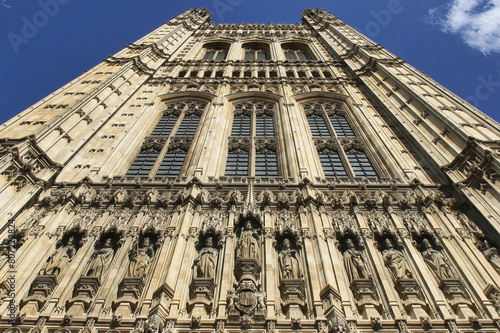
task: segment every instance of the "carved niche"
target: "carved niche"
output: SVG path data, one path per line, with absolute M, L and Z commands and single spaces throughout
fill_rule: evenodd
M 240 221 L 237 227 L 236 257 L 235 272 L 236 280 L 234 288 L 228 291 L 228 320 L 231 322 L 239 322 L 243 328 L 248 328 L 254 323 L 265 321 L 266 313 L 265 296 L 261 288 L 260 276 L 261 268 L 261 261 L 262 227 L 258 218 L 250 213 L 249 214 L 240 216 Z
M 213 305 L 213 299 L 216 285 L 215 282 L 219 255 L 222 243 L 223 226 L 224 214 L 216 210 L 208 213 L 204 220 L 198 237 L 197 246 L 197 254 L 194 260 L 193 267 L 193 276 L 190 288 L 190 299 L 187 308 L 191 313 L 191 317 L 204 317 L 210 315 Z
M 112 227 L 102 233 L 95 245 L 95 249 L 82 275 L 76 284 L 73 293 L 73 297 L 67 301 L 66 306 L 68 310 L 68 314 L 76 316 L 82 316 L 88 309 L 92 303 L 94 297 L 102 283 L 113 261 L 116 252 L 122 244 L 122 239 L 124 232 L 116 229 L 116 227 Z

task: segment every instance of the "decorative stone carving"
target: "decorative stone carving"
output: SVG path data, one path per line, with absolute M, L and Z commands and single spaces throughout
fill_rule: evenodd
M 42 275 L 53 275 L 57 277 L 64 268 L 71 262 L 75 255 L 77 250 L 75 237 L 70 236 L 66 239 L 63 239 L 61 246 L 49 257 L 46 263 L 42 269 L 39 274 Z
M 440 251 L 433 249 L 432 245 L 428 239 L 424 238 L 422 241 L 422 254 L 426 263 L 431 270 L 438 279 L 438 280 L 449 279 L 454 279 L 458 278 L 456 273 L 448 263 L 446 258 Z
M 239 259 L 254 259 L 259 261 L 260 255 L 260 248 L 258 244 L 258 234 L 253 228 L 251 220 L 247 220 L 244 225 L 244 229 L 242 230 L 237 244 L 236 257 Z
M 351 238 L 347 238 L 345 242 L 347 249 L 343 252 L 344 264 L 349 280 L 352 281 L 356 279 L 365 279 L 369 278 L 369 274 L 363 255 L 361 251 L 357 250 L 354 242 Z
M 195 272 L 194 276 L 197 278 L 205 278 L 209 279 L 211 278 L 215 278 L 215 270 L 217 262 L 218 252 L 213 246 L 213 237 L 208 237 L 205 241 L 205 246 L 201 249 L 199 254 L 195 261 Z
M 299 262 L 297 256 L 297 251 L 291 248 L 291 241 L 287 238 L 285 238 L 282 243 L 282 249 L 279 254 L 278 261 L 279 259 L 280 279 L 281 281 L 289 279 L 297 279 L 301 278 L 301 275 L 299 267 Z
M 152 245 L 149 237 L 144 237 L 143 242 L 136 241 L 132 248 L 130 252 L 130 261 L 127 273 L 127 277 L 131 277 L 143 279 L 145 276 L 151 260 L 155 253 L 154 246 Z
M 102 276 L 111 265 L 115 252 L 112 245 L 112 238 L 107 238 L 101 248 L 96 250 L 92 256 L 88 267 L 86 271 L 85 275 L 90 276 L 94 276 L 98 278 L 98 279 L 102 279 Z
M 490 246 L 487 240 L 483 240 L 482 242 L 478 241 L 476 244 L 478 248 L 489 262 L 498 274 L 500 274 L 500 257 L 498 254 L 498 249 L 494 247 Z
M 385 249 L 383 250 L 382 255 L 384 259 L 385 264 L 388 268 L 392 278 L 395 284 L 399 279 L 407 279 L 412 278 L 412 274 L 405 257 L 402 252 L 394 248 L 394 244 L 390 238 L 386 238 L 384 242 Z

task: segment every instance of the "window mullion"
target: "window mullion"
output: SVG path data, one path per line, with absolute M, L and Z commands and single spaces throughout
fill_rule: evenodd
M 322 115 L 329 131 L 330 132 L 330 136 L 338 140 L 338 137 L 336 132 L 330 120 L 329 115 L 324 108 L 324 106 L 322 106 Z
M 166 141 L 161 150 L 156 161 L 151 170 L 148 176 L 148 178 L 154 178 L 162 162 L 165 155 L 168 150 L 169 143 L 170 141 L 170 136 Z
M 156 174 L 168 150 L 168 147 L 172 138 L 177 131 L 181 123 L 184 118 L 185 112 L 181 112 L 181 113 L 177 118 L 176 124 L 174 126 L 164 145 L 161 150 L 159 155 L 154 165 L 149 174 L 148 178 L 153 178 Z
M 255 148 L 256 126 L 256 113 L 255 106 L 252 107 L 251 120 L 251 145 L 249 155 L 249 168 L 248 173 L 250 177 L 255 177 L 255 164 L 256 160 L 255 155 L 256 155 Z
M 344 163 L 345 169 L 347 173 L 349 178 L 355 178 L 357 177 L 353 170 L 351 165 L 347 157 L 346 153 L 344 149 L 338 140 L 337 139 L 339 149 L 338 152 L 341 158 L 343 163 Z

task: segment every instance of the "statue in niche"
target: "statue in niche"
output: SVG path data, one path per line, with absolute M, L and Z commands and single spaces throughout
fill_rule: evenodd
M 357 250 L 355 246 L 354 242 L 350 237 L 346 241 L 347 250 L 343 253 L 344 261 L 345 268 L 350 281 L 352 281 L 355 279 L 365 279 L 369 277 L 364 259 L 361 251 Z
M 145 237 L 142 242 L 142 246 L 139 245 L 139 242 L 136 243 L 137 247 L 132 249 L 130 255 L 130 261 L 128 270 L 127 277 L 144 278 L 146 275 L 148 267 L 153 256 L 155 251 L 153 246 L 150 242 L 150 237 Z
M 251 221 L 246 221 L 244 228 L 241 233 L 240 237 L 237 244 L 237 250 L 236 255 L 238 259 L 254 259 L 259 260 L 259 248 L 257 239 L 258 235 L 256 231 L 253 228 Z
M 40 275 L 54 275 L 58 276 L 65 267 L 74 257 L 77 251 L 77 250 L 74 244 L 75 240 L 73 236 L 70 236 L 65 244 L 55 251 L 48 259 L 45 265 L 40 272 Z
M 195 260 L 194 273 L 195 278 L 215 278 L 215 271 L 217 260 L 218 255 L 218 251 L 213 246 L 213 237 L 208 237 L 205 241 L 205 247 L 201 249 L 199 255 Z
M 101 280 L 104 273 L 111 265 L 115 252 L 112 246 L 112 238 L 107 238 L 103 245 L 101 249 L 96 250 L 92 256 L 89 266 L 87 270 L 86 276 L 92 276 L 97 277 Z
M 441 279 L 458 278 L 454 272 L 447 262 L 444 256 L 440 251 L 433 249 L 432 245 L 428 239 L 424 238 L 422 241 L 422 247 L 424 250 L 422 253 L 425 261 L 434 274 Z
M 285 238 L 282 243 L 282 249 L 280 253 L 278 258 L 279 262 L 280 276 L 281 281 L 289 279 L 300 279 L 299 263 L 297 257 L 297 251 L 291 248 L 291 241 L 287 238 Z
M 405 258 L 402 252 L 398 250 L 394 249 L 394 246 L 390 238 L 385 238 L 385 249 L 382 253 L 384 260 L 386 266 L 388 267 L 394 282 L 396 282 L 400 279 L 408 279 L 412 278 L 412 274 L 409 268 Z
M 499 257 L 497 248 L 490 246 L 487 240 L 482 241 L 484 242 L 479 242 L 479 248 L 485 257 L 490 263 L 496 271 L 496 272 L 500 274 L 500 255 Z

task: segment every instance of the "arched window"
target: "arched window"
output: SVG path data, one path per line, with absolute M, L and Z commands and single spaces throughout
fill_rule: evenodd
M 266 60 L 270 59 L 270 52 L 269 47 L 267 44 L 261 43 L 246 43 L 242 45 L 243 52 L 245 61 L 246 60 Z
M 293 61 L 309 60 L 314 59 L 307 45 L 299 43 L 284 43 L 286 44 L 282 44 L 282 49 L 285 55 L 286 60 Z
M 169 150 L 163 159 L 156 175 L 159 176 L 178 176 L 180 172 L 186 156 L 187 152 L 180 148 L 176 148 L 178 149 Z
M 225 60 L 228 53 L 229 48 L 230 44 L 220 42 L 222 43 L 211 43 L 205 44 L 203 48 L 204 50 L 203 60 L 210 60 L 221 61 Z
M 157 159 L 159 155 L 160 151 L 154 148 L 148 148 L 140 151 L 136 158 L 127 172 L 125 176 L 148 176 Z
M 239 148 L 236 149 L 228 152 L 228 155 L 225 172 L 225 175 L 229 177 L 234 176 L 240 177 L 244 177 L 248 176 L 249 152 Z
M 343 177 L 347 177 L 347 173 L 345 168 L 342 162 L 340 155 L 337 151 L 326 149 L 322 150 L 324 151 L 319 152 L 320 161 L 324 171 L 325 177 L 336 177 L 334 178 Z
M 348 151 L 347 150 L 346 155 L 348 160 L 354 172 L 356 177 L 366 178 L 369 177 L 378 177 L 376 172 L 368 157 L 364 151 L 356 150 L 357 149 L 352 149 Z
M 195 133 L 207 103 L 203 101 L 192 101 L 188 103 L 180 101 L 167 104 L 166 110 L 151 134 L 149 138 L 155 138 L 155 148 L 151 148 L 143 150 L 139 153 L 127 172 L 125 176 L 148 176 L 159 158 L 162 162 L 155 176 L 178 176 L 186 156 L 188 147 L 185 150 L 180 148 L 174 149 L 169 149 L 165 155 L 159 153 L 163 150 L 161 145 L 169 142 L 176 141 L 175 136 L 194 137 Z M 174 129 L 178 126 L 177 130 Z
M 227 161 L 225 171 L 225 176 L 230 177 L 239 176 L 274 177 L 278 176 L 277 154 L 274 148 L 267 148 L 276 146 L 274 123 L 274 115 L 275 103 L 259 101 L 248 101 L 235 104 L 234 114 L 230 141 Z M 255 165 L 251 165 L 250 160 L 250 156 L 255 156 Z
M 362 142 L 362 140 L 356 136 L 345 115 L 347 111 L 344 105 L 338 102 L 326 101 L 317 101 L 303 104 L 303 108 L 306 115 L 313 139 L 318 149 L 318 153 L 325 177 L 357 177 L 361 178 L 378 177 L 376 172 L 368 157 L 364 151 L 353 149 L 346 151 L 341 148 L 350 140 L 344 140 L 347 138 L 356 142 Z
M 277 156 L 275 151 L 270 150 L 264 147 L 263 149 L 256 151 L 255 162 L 255 177 L 277 177 L 278 173 Z

